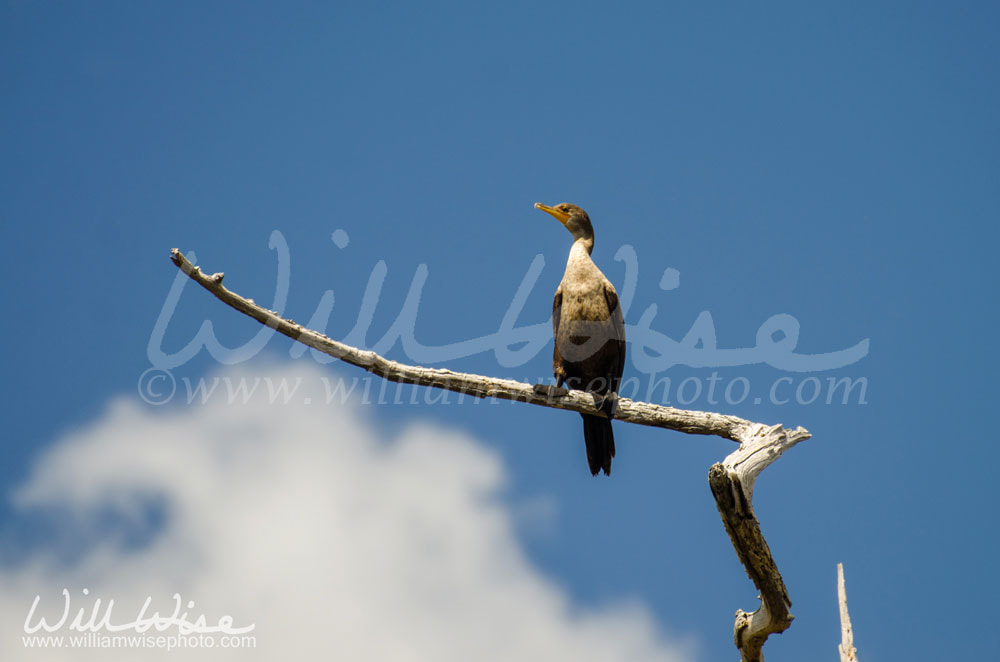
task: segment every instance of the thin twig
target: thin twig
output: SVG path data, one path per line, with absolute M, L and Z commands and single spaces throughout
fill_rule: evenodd
M 838 597 L 842 635 L 842 640 L 838 648 L 841 662 L 858 662 L 857 650 L 854 646 L 853 637 L 853 631 L 848 610 L 844 575 L 842 562 L 837 564 L 838 582 Z

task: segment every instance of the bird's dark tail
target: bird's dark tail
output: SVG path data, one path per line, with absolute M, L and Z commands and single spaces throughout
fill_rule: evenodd
M 612 459 L 615 455 L 615 446 L 611 419 L 590 415 L 581 415 L 583 419 L 587 456 L 589 467 L 592 474 L 596 476 L 602 469 L 606 475 L 610 475 Z

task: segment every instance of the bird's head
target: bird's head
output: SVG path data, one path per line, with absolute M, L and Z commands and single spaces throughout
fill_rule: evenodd
M 594 236 L 592 224 L 587 213 L 581 208 L 573 204 L 563 203 L 550 207 L 541 203 L 535 203 L 534 207 L 548 213 L 562 223 L 572 235 L 575 240 L 588 240 L 592 246 Z

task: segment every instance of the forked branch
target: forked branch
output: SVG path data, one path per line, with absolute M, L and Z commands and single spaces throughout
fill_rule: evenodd
M 732 453 L 722 462 L 712 466 L 709 473 L 709 482 L 724 524 L 736 551 L 750 578 L 760 592 L 761 606 L 751 614 L 738 609 L 734 629 L 734 640 L 744 662 L 759 662 L 763 660 L 762 647 L 769 635 L 782 632 L 789 627 L 793 619 L 790 610 L 791 602 L 781 576 L 761 530 L 752 506 L 754 483 L 760 472 L 787 450 L 811 436 L 803 427 L 788 431 L 780 425 L 770 426 L 755 423 L 751 428 L 745 429 L 740 448 Z
M 761 595 L 762 606 L 754 613 L 737 612 L 735 640 L 744 662 L 762 660 L 761 649 L 768 635 L 784 631 L 791 624 L 790 603 L 784 584 L 761 532 L 751 504 L 754 481 L 759 473 L 791 446 L 811 436 L 803 427 L 788 431 L 780 425 L 767 426 L 737 417 L 715 413 L 680 409 L 620 398 L 614 417 L 625 422 L 664 428 L 691 434 L 719 436 L 739 443 L 739 448 L 710 470 L 709 482 L 725 526 L 740 559 Z M 171 260 L 182 272 L 229 306 L 298 342 L 391 381 L 444 389 L 483 398 L 505 399 L 593 415 L 603 415 L 590 395 L 581 391 L 569 391 L 566 396 L 550 397 L 537 391 L 532 385 L 505 379 L 402 364 L 385 358 L 373 352 L 352 347 L 286 319 L 225 288 L 222 273 L 206 275 L 177 249 L 172 249 Z

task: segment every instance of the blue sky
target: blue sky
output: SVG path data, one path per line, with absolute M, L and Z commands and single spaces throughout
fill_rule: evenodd
M 335 303 L 324 331 L 340 339 L 355 327 L 368 277 L 383 263 L 386 273 L 367 339 L 373 345 L 392 326 L 418 271 L 427 270 L 413 335 L 424 345 L 446 345 L 494 333 L 533 261 L 544 260 L 516 324 L 546 324 L 570 241 L 565 231 L 531 204 L 570 201 L 588 209 L 596 229 L 595 261 L 622 292 L 627 266 L 614 258 L 623 245 L 634 249 L 636 286 L 626 322 L 634 326 L 655 305 L 651 328 L 679 342 L 707 310 L 720 348 L 754 348 L 759 328 L 777 314 L 798 322 L 797 354 L 823 354 L 869 342 L 863 359 L 823 371 L 795 372 L 768 365 L 674 366 L 655 378 L 749 383 L 754 395 L 739 403 L 710 404 L 705 395 L 688 406 L 806 427 L 815 435 L 762 474 L 755 497 L 758 515 L 791 594 L 796 623 L 766 648 L 774 659 L 834 659 L 838 636 L 834 564 L 844 562 L 858 648 L 866 660 L 970 658 L 988 656 L 997 538 L 988 479 L 976 477 L 1000 460 L 986 418 L 996 391 L 996 282 L 991 263 L 998 234 L 997 9 L 985 3 L 691 8 L 652 2 L 612 8 L 600 3 L 415 4 L 411 3 L 177 6 L 100 3 L 58 7 L 8 1 L 0 13 L 0 153 L 9 321 L 5 326 L 4 461 L 0 467 L 0 529 L 6 578 L 24 580 L 29 564 L 61 546 L 85 550 L 120 536 L 124 559 L 155 547 L 182 486 L 162 483 L 167 507 L 146 509 L 139 523 L 114 517 L 76 523 L 86 535 L 67 541 L 63 517 L 16 506 L 18 490 L 43 484 L 45 458 L 80 441 L 80 430 L 110 430 L 117 401 L 150 418 L 187 415 L 226 432 L 224 406 L 183 402 L 183 381 L 222 375 L 364 376 L 350 367 L 290 356 L 291 342 L 278 336 L 233 369 L 203 351 L 172 371 L 182 393 L 163 408 L 142 403 L 136 384 L 151 364 L 150 339 L 176 275 L 168 250 L 194 251 L 207 271 L 225 271 L 227 286 L 270 306 L 278 276 L 271 235 L 278 230 L 290 257 L 286 315 L 307 322 L 330 289 Z M 707 468 L 732 450 L 730 442 L 616 423 L 618 454 L 611 479 L 591 479 L 586 470 L 580 421 L 572 414 L 514 404 L 389 404 L 352 404 L 385 440 L 421 425 L 444 429 L 493 457 L 506 478 L 495 487 L 527 566 L 579 610 L 626 601 L 644 605 L 656 633 L 696 642 L 695 660 L 731 655 L 732 612 L 756 607 L 755 594 L 726 538 L 707 487 Z M 186 346 L 206 319 L 228 348 L 246 344 L 260 328 L 191 285 L 184 289 L 158 349 L 170 354 Z M 486 350 L 437 365 L 496 376 L 539 379 L 550 375 L 549 346 L 515 366 Z M 794 389 L 830 379 L 866 380 L 865 401 L 797 403 Z M 651 376 L 632 360 L 624 374 L 647 386 Z M 913 613 L 932 608 L 937 626 L 929 631 Z M 387 356 L 407 363 L 414 358 L 397 342 Z

